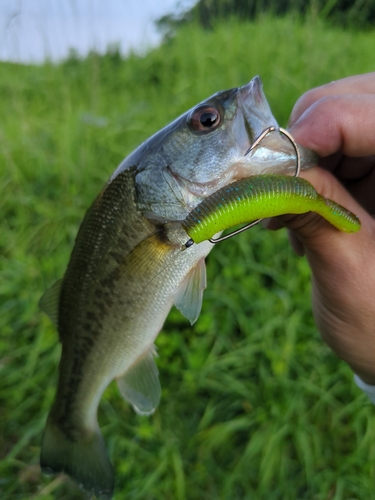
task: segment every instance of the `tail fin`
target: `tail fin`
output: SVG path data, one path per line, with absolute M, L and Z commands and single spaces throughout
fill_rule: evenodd
M 114 486 L 114 476 L 112 467 L 107 454 L 104 442 L 99 430 L 92 433 L 89 437 L 77 440 L 69 439 L 49 418 L 47 422 L 43 437 L 40 462 L 44 472 L 49 473 L 65 472 L 78 482 L 88 493 L 95 494 L 98 499 L 103 500 L 109 500 L 112 498 Z

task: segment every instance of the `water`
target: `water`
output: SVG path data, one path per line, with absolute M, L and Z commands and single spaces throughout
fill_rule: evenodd
M 53 61 L 58 61 L 67 57 L 70 49 L 74 49 L 79 55 L 83 56 L 93 49 L 103 54 L 110 45 L 118 45 L 123 55 L 130 51 L 144 52 L 150 47 L 160 42 L 161 36 L 156 29 L 154 21 L 164 15 L 180 12 L 194 4 L 195 0 L 105 0 L 63 0 L 0 0 L 0 60 L 27 63 L 41 63 L 47 58 Z

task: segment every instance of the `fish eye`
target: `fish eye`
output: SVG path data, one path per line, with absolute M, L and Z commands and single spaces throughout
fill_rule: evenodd
M 221 122 L 221 115 L 218 109 L 214 107 L 210 106 L 204 106 L 193 110 L 190 116 L 188 122 L 189 127 L 194 131 L 202 133 L 206 133 L 211 131 L 217 128 Z

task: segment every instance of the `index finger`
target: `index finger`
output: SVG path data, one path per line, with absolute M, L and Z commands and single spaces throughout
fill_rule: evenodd
M 375 154 L 374 130 L 375 126 L 375 93 L 374 94 L 342 95 L 327 96 L 317 101 L 303 113 L 290 130 L 295 140 L 300 144 L 316 152 L 319 156 L 324 157 L 340 152 L 350 157 L 363 157 Z
M 338 80 L 310 90 L 301 96 L 296 103 L 292 111 L 289 121 L 289 127 L 291 127 L 307 109 L 319 100 L 325 97 L 336 95 L 342 95 L 353 94 L 357 95 L 364 94 L 375 94 L 375 72 L 366 74 L 353 76 Z

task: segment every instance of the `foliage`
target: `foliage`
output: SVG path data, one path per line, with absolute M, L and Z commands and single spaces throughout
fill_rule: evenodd
M 158 24 L 161 31 L 168 35 L 178 26 L 187 22 L 196 21 L 205 28 L 212 28 L 218 19 L 225 19 L 229 16 L 235 16 L 241 19 L 253 20 L 266 13 L 278 16 L 290 13 L 298 14 L 307 17 L 318 17 L 323 20 L 327 20 L 336 25 L 344 26 L 366 27 L 371 28 L 375 20 L 375 0 L 254 0 L 199 0 L 193 7 L 177 15 L 169 14 L 159 19 Z
M 257 23 L 241 23 L 230 19 L 209 33 L 193 25 L 182 28 L 174 39 L 142 57 L 131 55 L 123 61 L 115 50 L 103 57 L 92 54 L 82 61 L 73 55 L 61 65 L 23 66 L 1 63 L 0 192 L 1 222 L 0 261 L 0 498 L 42 500 L 83 498 L 78 488 L 63 476 L 48 478 L 41 476 L 38 464 L 42 429 L 54 395 L 60 349 L 52 323 L 38 311 L 38 300 L 44 290 L 63 274 L 83 214 L 121 159 L 132 149 L 179 114 L 217 90 L 245 84 L 254 74 L 261 74 L 270 104 L 281 125 L 285 125 L 294 101 L 308 88 L 355 73 L 372 70 L 375 33 L 348 33 L 316 23 L 302 24 L 292 19 L 261 18 Z M 107 389 L 99 409 L 100 424 L 116 471 L 116 499 L 159 500 L 232 499 L 311 500 L 375 499 L 375 420 L 373 407 L 354 386 L 351 371 L 322 344 L 311 317 L 309 298 L 309 272 L 305 260 L 294 257 L 283 232 L 272 233 L 256 228 L 215 248 L 208 258 L 208 284 L 201 316 L 193 328 L 173 309 L 158 339 L 160 376 L 163 389 L 162 402 L 152 418 L 138 417 L 121 398 L 114 383 Z

